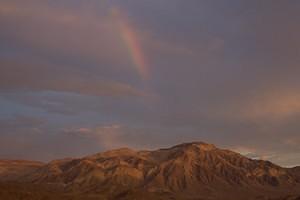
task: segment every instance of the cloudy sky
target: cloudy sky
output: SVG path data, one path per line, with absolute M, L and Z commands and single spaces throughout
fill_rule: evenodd
M 187 0 L 152 0 L 86 0 L 0 0 L 0 158 L 41 160 L 46 161 L 57 158 L 82 156 L 113 148 L 125 146 L 138 149 L 152 149 L 169 146 L 184 142 L 199 141 L 213 143 L 222 148 L 228 148 L 254 158 L 267 159 L 284 166 L 300 165 L 300 28 L 300 1 L 290 0 Z

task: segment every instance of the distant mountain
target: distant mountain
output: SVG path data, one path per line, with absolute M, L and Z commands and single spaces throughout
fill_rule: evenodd
M 20 177 L 28 174 L 31 173 L 40 167 L 44 165 L 43 163 L 39 162 L 31 161 L 11 160 L 0 160 L 0 181 L 4 181 L 15 180 Z
M 278 166 L 268 161 L 256 160 L 252 160 L 232 151 L 220 149 L 211 144 L 207 144 L 202 142 L 181 144 L 170 148 L 153 151 L 136 151 L 126 148 L 109 151 L 89 156 L 79 159 L 72 159 L 56 160 L 44 165 L 41 165 L 25 174 L 21 172 L 16 178 L 14 184 L 9 188 L 18 188 L 17 191 L 24 190 L 24 185 L 34 188 L 40 186 L 45 188 L 39 191 L 49 190 L 48 186 L 54 187 L 53 190 L 58 191 L 57 194 L 73 196 L 80 198 L 83 194 L 85 199 L 91 199 L 95 198 L 110 199 L 209 199 L 214 200 L 229 199 L 233 200 L 238 199 L 297 199 L 297 195 L 300 196 L 300 189 L 299 168 L 295 168 L 289 169 Z M 0 176 L 5 176 L 4 172 Z M 2 184 L 4 187 L 8 185 Z

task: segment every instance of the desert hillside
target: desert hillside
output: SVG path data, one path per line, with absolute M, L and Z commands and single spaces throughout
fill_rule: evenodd
M 50 199 L 66 199 L 71 198 L 100 199 L 210 199 L 214 200 L 229 199 L 295 199 L 300 195 L 300 187 L 299 168 L 286 169 L 267 161 L 250 159 L 232 151 L 220 149 L 211 144 L 200 142 L 182 144 L 169 148 L 152 151 L 137 151 L 125 148 L 105 152 L 76 159 L 55 160 L 46 164 L 27 162 L 13 162 L 3 161 L 0 176 L 2 181 L 0 195 L 4 195 L 6 199 L 18 199 L 18 195 L 30 199 L 46 197 Z M 39 193 L 35 192 L 39 187 Z
M 31 161 L 11 160 L 0 160 L 0 181 L 13 180 L 15 180 L 22 176 L 30 173 L 34 171 L 43 165 L 43 163 L 39 162 Z

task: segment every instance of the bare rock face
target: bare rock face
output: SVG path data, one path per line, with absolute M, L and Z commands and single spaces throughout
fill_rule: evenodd
M 280 167 L 267 161 L 255 160 L 250 159 L 232 151 L 220 149 L 211 144 L 207 144 L 202 142 L 195 142 L 182 144 L 169 148 L 152 151 L 136 151 L 126 148 L 109 151 L 89 156 L 79 159 L 72 159 L 56 160 L 44 165 L 38 165 L 38 168 L 22 177 L 22 181 L 33 183 L 58 185 L 64 187 L 67 192 L 81 191 L 79 193 L 94 193 L 104 195 L 111 198 L 122 199 L 131 199 L 143 194 L 147 194 L 144 199 L 170 198 L 181 199 L 195 198 L 196 199 L 221 199 L 225 197 L 228 199 L 265 199 L 265 197 L 271 199 L 281 195 L 300 195 L 300 189 L 299 168 L 288 169 Z

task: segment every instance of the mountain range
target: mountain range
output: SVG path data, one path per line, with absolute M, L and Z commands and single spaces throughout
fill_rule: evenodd
M 0 160 L 0 199 L 11 200 L 21 199 L 26 200 L 49 199 L 85 199 L 89 200 L 96 199 L 141 199 L 150 200 L 154 199 L 205 200 L 300 200 L 300 167 L 288 168 L 281 167 L 268 161 L 251 159 L 229 150 L 218 148 L 211 144 L 199 142 L 181 144 L 168 148 L 151 151 L 137 151 L 127 148 L 118 149 L 95 154 L 81 158 L 56 160 L 46 163 L 30 161 L 22 161 Z

